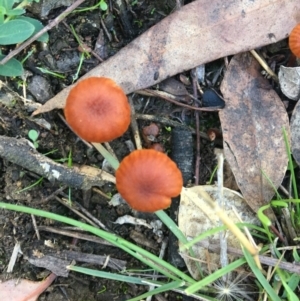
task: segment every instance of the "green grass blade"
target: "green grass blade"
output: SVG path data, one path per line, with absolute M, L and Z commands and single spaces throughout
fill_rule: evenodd
M 277 294 L 273 289 L 266 278 L 264 276 L 257 266 L 253 258 L 249 252 L 245 249 L 243 249 L 243 252 L 248 264 L 250 267 L 252 271 L 261 285 L 265 290 L 269 296 L 271 301 L 281 301 Z
M 296 179 L 292 158 L 291 151 L 287 135 L 285 128 L 283 128 L 283 133 L 286 149 L 286 150 L 288 157 L 288 162 L 291 174 L 292 179 L 292 183 L 295 199 L 298 199 L 298 193 Z M 299 206 L 297 203 L 297 210 L 299 214 Z
M 38 209 L 34 209 L 29 207 L 9 204 L 0 201 L 0 208 L 21 212 L 35 215 L 51 219 L 75 226 L 94 234 L 108 241 L 114 245 L 120 248 L 131 255 L 152 268 L 156 270 L 162 274 L 174 280 L 183 280 L 189 283 L 195 283 L 195 280 L 173 266 L 165 261 L 161 259 L 149 252 L 135 245 L 116 235 L 94 227 L 70 218 Z
M 135 277 L 117 274 L 115 273 L 111 273 L 99 270 L 90 269 L 82 267 L 71 265 L 67 267 L 68 270 L 78 272 L 84 274 L 101 278 L 109 279 L 119 281 L 136 284 L 144 285 L 143 281 L 142 283 L 142 278 Z
M 188 242 L 187 238 L 185 236 L 174 221 L 167 215 L 165 211 L 161 210 L 157 211 L 155 213 L 158 217 L 169 229 L 177 238 L 181 244 L 187 244 Z M 203 277 L 203 273 L 200 265 L 199 262 L 196 262 L 196 266 L 200 274 L 202 278 Z M 191 249 L 193 248 L 188 248 L 189 252 L 189 253 L 192 257 L 196 257 L 195 252 Z
M 178 288 L 184 285 L 184 282 L 180 281 L 172 281 L 172 282 L 162 285 L 159 287 L 152 290 L 137 297 L 127 300 L 128 301 L 138 301 L 153 295 Z M 147 285 L 150 285 L 150 283 L 147 283 Z
M 202 280 L 201 280 L 196 283 L 191 285 L 186 289 L 185 288 L 185 292 L 189 295 L 198 291 L 202 288 L 208 286 L 208 285 L 224 275 L 231 272 L 232 271 L 244 264 L 247 261 L 243 258 L 242 258 L 240 259 L 239 259 L 216 271 Z

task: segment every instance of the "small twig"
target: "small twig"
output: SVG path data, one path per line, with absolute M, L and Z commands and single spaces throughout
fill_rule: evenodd
M 110 232 L 104 224 L 96 218 L 89 212 L 80 204 L 77 202 L 75 202 L 76 206 L 89 218 L 101 228 L 109 232 Z
M 168 243 L 168 239 L 166 238 L 162 241 L 161 250 L 160 248 L 159 258 L 163 259 L 162 258 L 164 257 Z M 157 280 L 157 276 L 158 272 L 155 270 L 153 273 L 152 281 L 153 280 Z M 155 287 L 156 286 L 150 285 L 148 291 L 152 291 Z M 148 297 L 147 297 L 146 301 L 151 301 L 152 299 L 152 295 Z
M 220 106 L 212 107 L 197 107 L 184 104 L 174 99 L 175 97 L 172 95 L 168 93 L 160 91 L 156 91 L 149 89 L 145 89 L 141 90 L 135 91 L 135 93 L 143 95 L 152 96 L 158 97 L 166 100 L 179 106 L 187 108 L 192 110 L 199 111 L 215 112 L 219 112 L 222 108 Z
M 37 236 L 37 239 L 40 240 L 41 239 L 40 236 L 37 226 L 36 220 L 34 215 L 32 213 L 31 216 L 33 224 L 34 229 Z
M 86 0 L 77 0 L 62 13 L 57 17 L 49 24 L 46 26 L 36 34 L 30 38 L 29 39 L 14 50 L 10 52 L 7 56 L 0 61 L 0 65 L 4 64 L 19 53 L 28 46 L 44 34 L 55 26 L 56 26 L 70 13 L 77 7 Z
M 21 251 L 21 246 L 19 241 L 16 241 L 13 251 L 11 255 L 9 263 L 7 267 L 7 273 L 11 273 L 13 270 L 15 264 L 18 257 L 18 255 Z
M 218 204 L 221 208 L 225 208 L 223 193 L 223 172 L 224 158 L 222 153 L 221 153 L 217 155 L 218 165 L 217 175 L 218 191 L 218 199 L 217 197 Z M 228 249 L 227 240 L 227 230 L 223 230 L 225 231 L 220 231 L 219 235 L 220 243 L 220 264 L 222 268 L 227 266 L 228 264 L 227 247 Z M 231 273 L 227 274 L 229 275 L 223 275 L 223 281 L 225 282 L 227 281 L 226 277 L 230 277 L 228 278 L 231 279 Z M 218 221 L 220 225 L 223 225 L 222 221 Z
M 46 203 L 62 192 L 67 188 L 69 187 L 65 185 L 64 185 L 58 189 L 51 194 L 47 197 L 43 199 L 40 202 L 39 200 L 39 205 Z
M 135 142 L 136 146 L 136 149 L 142 149 L 142 144 L 139 132 L 138 125 L 136 119 L 134 106 L 133 102 L 132 97 L 128 97 L 129 103 L 130 103 L 131 111 L 131 126 Z
M 195 111 L 196 129 L 196 153 L 195 172 L 195 185 L 199 185 L 200 164 L 201 156 L 200 152 L 201 150 L 200 137 L 199 132 L 200 126 L 200 122 L 199 117 L 200 119 L 199 112 L 197 111 Z M 195 74 L 195 69 L 193 69 L 191 73 L 192 74 L 193 88 L 193 95 L 196 100 L 197 98 L 197 84 L 198 80 Z M 194 108 L 195 106 L 197 109 L 198 105 L 196 101 L 194 104 Z
M 104 142 L 104 144 L 107 149 L 110 153 L 111 155 L 117 159 L 117 157 L 113 149 L 108 142 Z
M 191 132 L 195 133 L 195 130 L 183 124 L 176 121 L 174 121 L 169 118 L 157 115 L 153 115 L 145 114 L 135 113 L 135 117 L 136 119 L 140 119 L 148 121 L 158 122 L 167 126 L 178 127 L 182 127 L 186 129 L 191 131 Z M 205 137 L 208 139 L 208 136 Z
M 102 18 L 100 18 L 100 22 L 103 29 L 106 34 L 109 41 L 110 43 L 112 40 L 112 36 L 111 35 L 107 29 L 104 22 Z
M 65 206 L 73 212 L 83 219 L 88 223 L 97 228 L 98 228 L 98 225 L 88 218 L 83 214 L 76 209 L 74 203 L 70 203 L 69 200 L 62 198 L 61 200 L 60 198 L 56 196 L 55 199 L 63 205 Z
M 108 199 L 106 200 L 110 200 L 110 197 L 99 189 L 95 187 L 93 187 L 92 190 L 97 193 L 101 195 L 102 197 Z
M 252 54 L 262 67 L 263 68 L 264 68 L 267 73 L 272 77 L 274 81 L 279 82 L 277 75 L 275 74 L 267 64 L 263 58 L 254 50 L 251 50 L 250 53 Z
M 81 233 L 79 232 L 81 229 L 74 228 L 74 230 L 68 230 L 60 229 L 48 226 L 38 226 L 38 229 L 41 231 L 47 231 L 49 232 L 67 236 L 75 238 L 93 242 L 101 244 L 111 246 L 115 246 L 113 245 L 104 239 L 101 238 L 93 235 L 89 235 L 84 233 Z M 79 231 L 78 232 L 74 232 L 77 231 Z

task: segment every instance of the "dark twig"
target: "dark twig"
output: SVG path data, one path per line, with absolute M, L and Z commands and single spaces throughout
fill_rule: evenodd
M 200 151 L 200 137 L 199 133 L 200 123 L 199 118 L 200 120 L 199 112 L 197 111 L 195 111 L 196 131 L 196 151 L 195 170 L 195 184 L 196 186 L 199 185 L 199 180 L 200 162 L 201 158 Z M 191 72 L 192 76 L 193 88 L 193 95 L 197 100 L 197 82 L 198 80 L 195 74 L 195 73 L 196 70 L 194 68 Z M 198 105 L 196 101 L 194 104 L 195 107 L 198 107 Z
M 262 264 L 264 264 L 268 266 L 277 267 L 287 271 L 291 273 L 295 273 L 299 275 L 300 275 L 300 265 L 296 263 L 291 263 L 283 261 L 281 261 L 278 259 L 263 255 L 259 255 L 259 259 Z M 217 244 L 212 244 L 207 240 L 203 240 L 199 242 L 194 246 L 200 246 L 209 250 L 215 253 L 219 253 L 220 251 L 220 246 Z M 240 250 L 235 248 L 229 247 L 227 249 L 227 253 L 236 255 L 239 257 L 243 257 L 243 252 Z M 288 250 L 299 249 L 299 247 L 297 246 L 288 246 L 290 247 L 286 247 L 278 248 L 278 250 Z M 182 254 L 182 256 L 187 256 L 186 254 Z
M 36 34 L 29 39 L 27 40 L 17 48 L 9 53 L 6 57 L 1 60 L 0 63 L 2 65 L 9 61 L 9 60 L 15 56 L 32 43 L 40 37 L 45 33 L 57 25 L 70 13 L 82 3 L 86 0 L 78 0 L 75 2 L 62 13 L 51 22 L 51 23 L 46 26 Z
M 212 107 L 197 107 L 184 104 L 174 99 L 174 96 L 168 93 L 160 91 L 157 91 L 149 89 L 145 89 L 141 90 L 135 91 L 136 94 L 139 94 L 149 96 L 153 96 L 161 98 L 166 100 L 179 106 L 187 108 L 192 110 L 199 111 L 218 112 L 222 109 L 220 106 Z

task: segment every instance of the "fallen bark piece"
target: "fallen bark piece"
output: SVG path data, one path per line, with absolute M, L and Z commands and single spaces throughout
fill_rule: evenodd
M 286 110 L 281 100 L 269 83 L 260 73 L 260 67 L 257 61 L 248 53 L 233 56 L 221 85 L 221 89 L 226 104 L 224 109 L 219 112 L 223 135 L 224 156 L 229 163 L 243 196 L 249 205 L 255 212 L 269 201 L 275 193 L 274 186 L 276 190 L 282 182 L 284 176 L 287 168 L 288 159 L 283 134 L 283 127 L 289 134 L 289 122 Z
M 106 181 L 115 182 L 115 177 L 99 169 L 88 167 L 88 173 L 83 172 L 78 168 L 71 168 L 55 162 L 43 155 L 39 153 L 29 145 L 29 142 L 25 139 L 18 139 L 4 136 L 0 136 L 0 157 L 38 174 L 39 175 L 44 177 L 51 181 L 57 181 L 72 187 L 86 190 L 94 186 L 102 187 Z
M 121 50 L 117 54 L 90 71 L 81 78 L 105 76 L 113 79 L 123 88 L 126 94 L 154 85 L 171 76 L 225 56 L 242 52 L 276 42 L 287 37 L 292 28 L 300 21 L 300 0 L 260 0 L 252 1 L 248 0 L 234 1 L 212 0 L 214 1 L 199 0 L 186 5 L 161 21 Z M 63 90 L 36 111 L 34 115 L 42 113 L 58 108 L 63 108 L 72 85 Z

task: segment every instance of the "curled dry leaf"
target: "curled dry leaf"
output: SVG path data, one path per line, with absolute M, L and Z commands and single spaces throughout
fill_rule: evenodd
M 202 198 L 198 192 L 202 190 L 206 191 L 214 201 L 218 198 L 218 192 L 217 187 L 209 185 L 205 185 L 203 186 L 197 186 L 190 188 L 186 188 L 182 190 L 178 218 L 178 224 L 180 229 L 188 239 L 192 239 L 199 235 L 220 225 L 219 219 L 212 208 Z M 220 252 L 219 233 L 210 236 L 199 244 L 194 245 L 193 249 L 197 260 L 200 260 L 200 264 L 206 272 L 209 267 L 213 271 L 218 270 L 220 263 Z M 240 222 L 234 212 L 233 207 L 241 217 L 244 222 L 254 223 L 257 224 L 258 222 L 254 214 L 246 203 L 241 195 L 235 191 L 225 188 L 223 189 L 223 196 L 224 210 L 233 222 Z M 200 276 L 196 266 L 195 260 L 188 257 L 188 254 L 185 250 L 182 254 L 184 260 L 191 274 L 195 279 L 199 279 Z M 240 243 L 230 231 L 227 238 L 228 247 L 235 248 L 240 250 Z M 201 210 L 192 200 L 195 196 L 196 194 L 201 205 Z M 215 248 L 215 252 L 208 252 L 208 247 Z M 235 256 L 230 255 L 229 257 L 232 261 Z
M 270 85 L 267 79 L 263 78 L 260 72 L 260 67 L 256 60 L 248 53 L 245 53 L 234 56 L 231 61 L 222 83 L 221 88 L 226 104 L 225 108 L 219 113 L 223 134 L 223 141 L 225 157 L 228 161 L 235 176 L 238 185 L 245 199 L 253 210 L 257 212 L 258 208 L 264 205 L 271 199 L 275 192 L 272 185 L 276 188 L 280 185 L 285 174 L 288 160 L 283 135 L 283 127 L 289 132 L 289 122 L 287 113 L 282 102 Z
M 247 0 L 235 1 L 213 0 L 215 1 L 197 0 L 185 6 L 173 13 L 151 28 L 120 51 L 113 57 L 104 62 L 86 74 L 81 78 L 105 76 L 113 79 L 128 93 L 154 85 L 171 76 L 221 57 L 238 53 L 276 42 L 286 37 L 291 30 L 300 20 L 300 0 L 261 0 L 251 1 Z M 72 86 L 63 90 L 34 113 L 37 114 L 64 107 L 67 96 Z
M 278 75 L 279 79 L 280 87 L 283 93 L 290 99 L 295 100 L 299 100 L 300 98 L 300 67 L 288 67 L 280 66 L 279 74 Z

